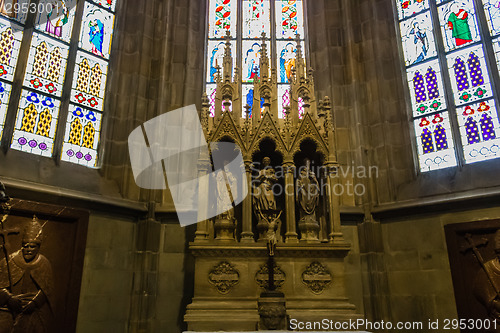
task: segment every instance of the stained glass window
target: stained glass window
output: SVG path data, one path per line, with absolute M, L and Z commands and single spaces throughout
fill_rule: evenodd
M 233 60 L 233 68 L 237 67 L 240 69 L 239 74 L 242 80 L 241 92 L 242 100 L 242 117 L 245 117 L 245 105 L 254 106 L 253 81 L 260 76 L 259 65 L 263 32 L 266 37 L 266 42 L 270 63 L 277 67 L 278 91 L 281 97 L 289 87 L 288 80 L 295 65 L 296 47 L 296 38 L 298 34 L 305 51 L 304 37 L 305 33 L 304 27 L 303 4 L 302 0 L 209 0 L 209 23 L 206 59 L 206 91 L 209 99 L 211 116 L 215 115 L 215 82 L 214 78 L 217 72 L 217 66 L 222 67 L 222 59 L 224 55 L 224 50 L 226 31 L 230 31 L 231 41 L 231 52 Z M 283 117 L 283 104 L 279 102 L 279 118 Z M 288 101 L 290 97 L 288 92 Z
M 493 97 L 497 97 L 491 83 L 491 75 L 498 75 L 500 62 L 500 39 L 489 38 L 481 41 L 480 28 L 496 38 L 500 31 L 500 2 L 496 0 L 407 0 L 394 0 L 398 11 L 400 34 L 409 91 L 421 172 L 454 166 L 458 163 L 472 163 L 500 157 L 499 139 L 500 129 L 497 110 Z M 494 52 L 487 57 L 485 43 L 492 43 Z M 454 148 L 462 150 L 464 154 L 456 154 Z M 433 31 L 432 27 L 438 25 L 440 31 Z M 485 10 L 478 14 L 475 8 Z M 450 117 L 450 111 L 457 116 Z M 451 100 L 451 105 L 446 104 Z
M 16 6 L 28 6 L 29 1 L 21 0 L 0 0 L 0 134 L 4 136 L 8 133 L 12 135 L 10 148 L 47 157 L 55 155 L 66 161 L 91 167 L 98 167 L 99 140 L 103 115 L 109 57 L 113 33 L 116 5 L 117 0 L 78 1 L 74 0 L 47 0 L 39 2 L 33 16 L 14 15 L 23 11 L 8 10 Z M 28 40 L 29 53 L 21 59 L 26 65 L 21 92 L 14 96 L 13 86 L 19 84 L 12 82 L 18 61 L 25 22 L 33 25 L 34 31 Z M 14 103 L 17 107 L 14 124 L 10 126 L 3 126 L 7 111 L 11 109 Z M 79 26 L 80 35 L 72 34 L 74 24 Z M 61 96 L 69 96 L 70 103 L 61 103 Z M 71 79 L 71 85 L 66 88 L 66 82 Z M 65 126 L 57 125 L 60 118 Z M 29 8 L 33 12 L 34 7 L 32 3 Z M 64 129 L 58 133 L 57 128 Z

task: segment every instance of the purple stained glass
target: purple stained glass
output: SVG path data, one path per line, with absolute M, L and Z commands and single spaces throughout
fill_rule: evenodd
M 69 157 L 75 156 L 73 155 L 75 154 L 73 150 L 69 149 L 66 153 Z
M 442 125 L 439 124 L 434 131 L 434 136 L 436 144 L 436 147 L 437 151 L 448 149 L 448 146 L 446 132 Z
M 417 103 L 423 102 L 427 100 L 427 97 L 425 92 L 424 79 L 422 75 L 419 71 L 416 71 L 414 75 L 413 81 L 414 87 L 414 91 Z
M 428 128 L 424 128 L 420 136 L 421 136 L 421 140 L 423 149 L 423 153 L 425 154 L 429 153 L 434 152 L 434 148 L 432 134 L 429 130 Z
M 214 89 L 210 95 L 209 98 L 210 104 L 209 113 L 210 111 L 210 116 L 213 117 L 215 116 L 215 101 L 216 89 Z
M 40 143 L 39 146 L 39 148 L 43 151 L 47 149 L 47 145 L 44 143 Z
M 491 140 L 496 138 L 496 135 L 493 124 L 492 119 L 488 114 L 484 113 L 481 118 L 480 120 L 482 136 L 483 136 L 483 141 L 486 141 Z
M 77 152 L 76 155 L 77 158 L 79 159 L 83 158 L 83 153 L 81 152 Z
M 30 142 L 29 140 L 29 145 L 31 148 L 35 148 L 37 146 L 37 142 L 35 140 L 31 140 Z
M 484 80 L 482 72 L 481 65 L 479 59 L 475 53 L 471 52 L 467 61 L 471 79 L 472 86 L 475 87 L 479 86 L 483 84 L 484 84 Z
M 86 154 L 84 157 L 86 161 L 91 161 L 92 160 L 92 156 L 90 154 Z
M 27 142 L 26 138 L 22 137 L 18 139 L 18 143 L 23 146 L 23 144 L 24 146 Z
M 479 130 L 477 124 L 477 123 L 470 115 L 465 123 L 465 126 L 468 143 L 468 144 L 472 144 L 480 142 Z
M 436 73 L 430 66 L 427 70 L 426 75 L 426 82 L 429 99 L 437 98 L 439 97 L 439 93 Z
M 454 70 L 455 77 L 457 85 L 458 91 L 462 91 L 469 88 L 469 84 L 465 65 L 463 61 L 463 60 L 458 57 L 457 57 L 453 66 Z

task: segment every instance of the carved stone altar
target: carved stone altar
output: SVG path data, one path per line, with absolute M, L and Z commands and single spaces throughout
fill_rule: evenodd
M 300 45 L 297 41 L 297 57 L 290 81 L 290 104 L 285 106 L 284 119 L 278 117 L 279 108 L 276 68 L 270 68 L 266 46 L 263 42 L 260 63 L 260 76 L 254 80 L 254 99 L 252 108 L 246 106 L 246 117 L 241 118 L 242 98 L 239 89 L 240 78 L 237 69 L 232 73 L 232 60 L 228 35 L 222 71 L 218 68 L 214 117 L 210 117 L 210 106 L 205 94 L 200 118 L 208 142 L 233 142 L 239 146 L 245 163 L 246 179 L 250 193 L 234 210 L 235 228 L 229 239 L 218 240 L 218 217 L 198 223 L 194 241 L 188 246 L 195 257 L 195 286 L 194 297 L 184 317 L 190 331 L 226 331 L 257 330 L 260 319 L 258 303 L 262 312 L 273 313 L 259 297 L 267 284 L 268 235 L 271 229 L 276 231 L 271 243 L 275 242 L 274 261 L 275 284 L 284 295 L 287 317 L 299 320 L 320 320 L 326 318 L 339 321 L 361 317 L 345 296 L 344 273 L 344 258 L 351 248 L 342 235 L 338 198 L 334 194 L 334 187 L 338 180 L 333 117 L 329 97 L 316 101 L 312 69 L 307 72 Z M 274 191 L 275 203 L 266 204 L 272 199 L 268 194 L 259 202 L 261 185 L 266 189 L 277 187 L 283 191 Z M 210 171 L 210 156 L 200 156 L 199 163 L 200 176 Z M 261 214 L 266 209 L 278 209 L 281 213 L 271 221 Z M 310 184 L 317 184 L 319 195 L 308 197 Z M 200 183 L 200 187 L 211 186 L 206 183 Z

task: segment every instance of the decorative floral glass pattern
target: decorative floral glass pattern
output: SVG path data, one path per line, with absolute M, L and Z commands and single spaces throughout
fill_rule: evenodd
M 224 38 L 227 30 L 229 30 L 232 37 L 234 37 L 236 33 L 237 7 L 237 0 L 211 0 L 209 7 L 209 38 Z
M 61 158 L 62 160 L 95 168 L 97 160 L 97 149 L 99 141 L 99 135 L 101 124 L 101 114 L 92 110 L 71 104 L 68 115 L 62 155 Z
M 107 63 L 99 58 L 88 55 L 78 50 L 76 61 L 75 72 L 73 79 L 73 82 L 71 96 L 71 101 L 99 111 L 103 111 L 104 89 L 106 83 Z
M 23 34 L 23 28 L 19 25 L 13 23 L 1 17 L 0 18 L 0 78 L 10 81 L 12 82 L 19 54 L 19 50 Z
M 32 88 L 44 93 L 61 96 L 62 92 L 62 88 L 66 71 L 66 61 L 68 54 L 68 46 L 62 43 L 38 33 L 34 33 L 32 40 L 26 73 L 24 80 L 24 86 Z
M 429 8 L 428 0 L 395 0 L 399 18 L 401 20 L 407 18 L 423 11 Z
M 301 0 L 276 0 L 276 31 L 278 39 L 294 39 L 297 33 L 303 38 L 304 36 L 304 26 L 303 9 L 303 5 Z
M 93 2 L 113 12 L 115 12 L 115 8 L 116 6 L 117 0 L 93 0 Z
M 500 156 L 500 126 L 494 101 L 490 99 L 461 107 L 457 109 L 458 118 L 464 151 L 465 159 L 469 163 L 495 158 Z
M 52 156 L 53 146 L 53 139 L 56 131 L 60 102 L 56 99 L 52 97 L 35 92 L 23 90 L 21 96 L 11 148 L 22 151 L 34 154 L 48 157 Z
M 482 45 L 465 49 L 452 53 L 447 56 L 448 70 L 451 81 L 456 104 L 460 105 L 491 97 L 493 94 L 487 70 Z
M 243 3 L 243 38 L 260 38 L 263 31 L 269 38 L 270 34 L 270 9 L 268 0 L 244 0 Z
M 79 47 L 93 54 L 104 58 L 108 60 L 113 33 L 114 21 L 114 15 L 98 6 L 94 5 L 90 2 L 86 2 L 84 12 L 80 38 Z
M 451 129 L 447 112 L 443 112 L 413 120 L 417 139 L 417 144 L 419 152 L 419 157 L 420 167 L 422 171 L 429 171 L 447 167 L 456 166 L 456 161 L 451 134 Z

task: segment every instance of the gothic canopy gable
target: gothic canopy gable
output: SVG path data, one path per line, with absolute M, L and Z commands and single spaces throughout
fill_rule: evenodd
M 271 116 L 269 112 L 265 112 L 263 116 L 258 127 L 258 128 L 250 145 L 249 152 L 252 154 L 256 152 L 259 148 L 259 143 L 265 138 L 270 138 L 275 142 L 276 146 L 276 150 L 284 153 L 288 150 L 282 137 L 279 130 L 277 129 L 275 121 Z
M 210 136 L 210 142 L 216 142 L 220 140 L 225 137 L 229 137 L 233 139 L 236 144 L 243 150 L 246 148 L 240 135 L 240 131 L 235 123 L 233 118 L 230 112 L 224 112 L 215 130 Z
M 305 113 L 303 117 L 302 121 L 292 144 L 290 150 L 292 156 L 296 154 L 300 149 L 300 144 L 306 139 L 310 139 L 316 143 L 317 148 L 317 152 L 321 153 L 325 159 L 328 155 L 328 147 L 318 129 L 314 121 L 309 113 Z

